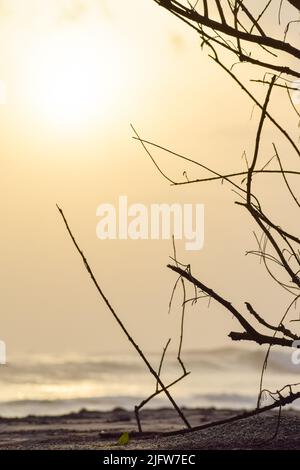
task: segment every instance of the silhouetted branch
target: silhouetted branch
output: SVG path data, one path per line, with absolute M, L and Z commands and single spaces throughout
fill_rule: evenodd
M 260 104 L 260 103 L 254 96 L 236 76 L 236 75 L 221 62 L 219 61 L 218 57 L 215 57 L 211 56 L 212 59 L 225 71 L 229 74 L 229 75 L 241 88 L 251 99 L 260 109 L 263 109 L 263 105 Z M 286 130 L 268 113 L 270 112 L 266 112 L 266 115 L 268 118 L 283 135 L 286 139 L 292 146 L 297 155 L 300 156 L 300 151 L 299 147 L 290 136 Z
M 300 50 L 288 43 L 266 35 L 258 35 L 239 30 L 231 26 L 227 23 L 222 23 L 208 17 L 208 15 L 202 15 L 195 10 L 186 7 L 177 1 L 173 0 L 153 0 L 159 5 L 176 14 L 180 17 L 184 18 L 198 25 L 205 26 L 212 29 L 212 30 L 220 32 L 232 37 L 252 43 L 269 47 L 282 52 L 285 52 L 294 57 L 300 60 Z M 259 22 L 260 18 L 255 21 L 255 25 Z
M 268 344 L 292 347 L 293 343 L 293 340 L 285 337 L 277 338 L 259 333 L 244 317 L 231 303 L 212 289 L 197 279 L 189 272 L 179 267 L 168 264 L 168 268 L 180 275 L 202 291 L 206 292 L 211 298 L 215 300 L 224 307 L 236 318 L 245 331 L 243 332 L 232 332 L 228 335 L 233 340 L 237 341 L 244 340 L 253 341 L 260 345 L 264 344 Z
M 259 393 L 257 403 L 257 407 L 261 406 L 260 405 L 260 401 L 262 393 L 264 375 L 267 367 L 267 364 L 271 349 L 272 345 L 271 343 L 268 347 L 263 364 L 261 372 L 260 381 Z M 274 338 L 279 330 L 280 332 L 280 327 L 282 327 L 285 320 L 289 312 L 293 305 L 297 305 L 296 304 L 300 296 L 299 294 L 296 298 L 294 298 L 284 313 L 278 325 L 277 331 L 276 329 L 273 336 Z M 286 335 L 291 337 L 291 335 L 290 334 Z M 288 333 L 290 333 L 289 330 Z M 294 338 L 297 339 L 299 338 Z
M 297 206 L 300 208 L 300 205 L 298 200 L 294 193 L 294 192 L 291 188 L 286 176 L 286 172 L 284 171 L 282 163 L 280 158 L 276 147 L 274 143 L 273 142 L 273 147 L 275 151 L 275 154 L 279 164 L 281 173 L 287 188 L 290 194 L 294 200 Z
M 233 423 L 256 416 L 261 414 L 275 409 L 281 407 L 283 407 L 292 403 L 296 400 L 300 398 L 300 392 L 291 392 L 286 396 L 282 396 L 271 404 L 260 408 L 256 408 L 252 410 L 244 412 L 240 414 L 227 418 L 213 422 L 206 423 L 198 426 L 195 426 L 190 429 L 186 429 L 164 433 L 163 435 L 166 436 L 184 435 L 191 432 L 200 431 L 211 428 L 226 424 Z
M 158 375 L 159 377 L 161 376 L 161 372 L 162 370 L 163 364 L 167 350 L 171 342 L 171 338 L 170 337 L 166 344 L 163 350 L 163 351 L 160 362 L 158 371 Z M 159 388 L 159 384 L 157 381 L 156 386 L 156 392 L 157 392 Z
M 293 341 L 285 338 L 274 337 L 258 333 L 252 334 L 248 332 L 230 332 L 228 336 L 234 341 L 252 341 L 260 345 L 261 345 L 265 344 L 274 346 L 274 345 L 286 347 L 292 347 L 293 343 Z
M 292 5 L 297 9 L 298 9 L 299 12 L 300 10 L 300 0 L 288 0 L 288 2 Z
M 253 315 L 256 320 L 261 324 L 267 328 L 276 332 L 280 332 L 284 335 L 294 340 L 298 339 L 298 336 L 285 327 L 282 323 L 276 326 L 272 325 L 264 320 L 254 309 L 250 303 L 246 302 L 245 303 L 245 304 L 250 314 Z
M 208 9 L 208 2 L 203 0 L 203 14 L 196 10 L 196 5 L 187 7 L 177 0 L 153 0 L 166 9 L 198 33 L 204 45 L 211 49 L 209 57 L 227 73 L 261 111 L 261 115 L 257 131 L 253 156 L 246 172 L 221 174 L 196 161 L 145 140 L 137 137 L 162 175 L 173 185 L 184 185 L 200 182 L 221 180 L 230 183 L 234 190 L 245 201 L 236 203 L 245 207 L 262 232 L 261 241 L 257 239 L 259 250 L 248 252 L 259 256 L 263 261 L 268 273 L 277 283 L 295 297 L 287 309 L 278 325 L 272 325 L 256 312 L 250 303 L 246 303 L 247 310 L 255 321 L 273 334 L 261 334 L 229 301 L 193 276 L 189 268 L 180 265 L 174 255 L 175 265 L 167 266 L 181 277 L 176 281 L 175 288 L 180 281 L 187 280 L 195 287 L 216 301 L 232 314 L 245 331 L 239 332 L 231 332 L 229 336 L 235 341 L 246 340 L 269 345 L 262 369 L 258 407 L 262 391 L 263 374 L 266 368 L 270 350 L 273 345 L 292 347 L 295 340 L 300 338 L 283 324 L 292 305 L 296 304 L 300 288 L 300 266 L 299 237 L 283 229 L 264 213 L 260 200 L 253 192 L 253 175 L 280 174 L 291 196 L 300 209 L 298 199 L 288 180 L 286 175 L 300 175 L 298 170 L 286 170 L 274 143 L 275 157 L 279 166 L 279 170 L 266 169 L 273 157 L 261 169 L 257 169 L 263 128 L 266 118 L 272 123 L 292 147 L 299 158 L 300 154 L 299 145 L 282 125 L 268 111 L 272 87 L 286 88 L 293 108 L 299 117 L 299 113 L 294 104 L 289 91 L 294 87 L 287 85 L 288 79 L 283 83 L 274 83 L 284 74 L 300 78 L 299 70 L 300 48 L 286 42 L 290 21 L 285 28 L 283 41 L 271 36 L 261 27 L 260 22 L 272 4 L 272 0 L 267 0 L 257 18 L 251 12 L 244 4 L 243 0 L 227 1 L 227 11 L 224 7 L 224 2 L 215 0 L 217 18 L 212 18 L 212 11 Z M 218 52 L 221 48 L 237 56 L 239 62 L 248 62 L 258 67 L 262 67 L 278 72 L 279 76 L 273 76 L 269 82 L 262 80 L 269 87 L 263 104 L 255 97 L 233 71 L 219 57 Z M 197 178 L 187 178 L 183 181 L 172 181 L 158 166 L 146 146 L 154 146 L 210 172 L 212 176 Z M 300 397 L 300 393 L 293 393 L 291 384 L 276 392 L 267 391 L 275 403 L 229 419 L 193 428 L 194 431 L 244 419 L 274 408 L 279 408 L 279 417 L 275 435 L 277 434 L 282 407 Z M 244 43 L 260 46 L 267 53 L 275 56 L 279 63 L 271 63 L 263 59 L 259 59 L 244 50 Z M 269 266 L 269 262 L 281 268 L 289 277 L 294 286 L 279 279 Z M 291 58 L 296 59 L 294 69 L 287 66 L 285 56 L 276 57 L 277 52 L 285 53 Z M 300 0 L 287 0 L 294 6 L 300 11 Z M 233 179 L 238 176 L 246 176 L 239 186 Z M 280 25 L 282 1 L 279 6 L 278 19 Z M 288 397 L 281 394 L 288 386 L 289 392 Z M 236 38 L 236 44 L 227 38 Z M 246 189 L 242 186 L 246 180 Z M 257 30 L 258 34 L 252 32 Z M 278 337 L 279 332 L 282 336 Z
M 256 166 L 259 153 L 260 143 L 263 125 L 266 117 L 268 104 L 270 99 L 272 89 L 274 85 L 276 78 L 274 75 L 271 80 L 262 110 L 261 118 L 259 124 L 256 137 L 254 154 L 251 165 L 248 169 L 247 180 L 247 204 L 251 206 L 252 182 L 253 173 Z
M 143 400 L 142 401 L 139 405 L 135 406 L 134 411 L 135 409 L 135 415 L 139 432 L 143 432 L 140 417 L 140 413 L 141 409 L 147 405 L 148 403 L 159 395 L 165 391 L 161 388 L 159 388 L 159 384 L 157 381 L 156 390 L 150 396 Z M 164 347 L 160 362 L 158 372 L 158 376 L 160 377 L 161 376 L 161 372 L 164 360 L 168 347 L 171 341 L 171 339 L 170 338 L 167 342 L 165 347 Z M 186 371 L 185 371 L 183 375 L 166 386 L 167 389 L 169 389 L 178 383 L 191 373 Z
M 165 391 L 163 389 L 159 389 L 154 392 L 137 406 L 135 408 L 135 414 L 138 426 L 139 432 L 143 432 L 142 429 L 139 412 L 140 412 L 143 407 L 144 407 L 151 401 L 159 395 Z M 164 388 L 169 389 L 177 384 L 190 374 L 190 372 L 186 372 L 178 378 L 169 384 Z M 191 427 L 188 428 L 192 429 Z
M 232 184 L 231 178 L 239 177 L 248 175 L 248 171 L 235 172 L 226 174 L 221 174 L 204 165 L 197 161 L 185 156 L 178 153 L 167 148 L 154 142 L 150 141 L 140 137 L 138 138 L 134 136 L 133 139 L 150 146 L 157 148 L 166 152 L 169 154 L 177 157 L 195 165 L 215 175 L 215 176 L 191 179 L 182 181 L 171 182 L 171 186 L 177 186 L 197 183 L 217 181 L 219 180 L 223 181 L 227 181 Z M 281 170 L 272 169 L 268 170 L 264 169 L 254 170 L 252 174 L 259 175 L 283 175 Z M 300 176 L 300 171 L 292 170 L 284 170 L 285 175 L 293 175 Z M 151 160 L 156 162 L 156 160 L 151 153 Z M 238 185 L 234 185 L 239 189 L 241 189 Z M 165 179 L 169 181 L 169 177 Z M 162 175 L 165 177 L 165 174 Z
M 181 410 L 160 378 L 141 349 L 130 334 L 124 324 L 119 317 L 112 306 L 100 287 L 90 266 L 85 256 L 74 237 L 66 219 L 62 209 L 58 205 L 57 208 L 62 218 L 68 233 L 73 243 L 83 262 L 85 267 L 91 278 L 98 292 L 111 313 L 119 326 L 127 338 L 130 343 L 143 361 L 146 366 L 155 379 L 157 381 L 169 400 L 183 422 L 190 429 L 190 425 L 188 421 Z
M 184 331 L 184 325 L 186 306 L 186 290 L 185 283 L 182 277 L 180 277 L 180 283 L 181 281 L 183 295 L 182 308 L 181 316 L 180 331 L 179 345 L 178 350 L 177 359 L 182 368 L 184 374 L 186 374 L 186 368 L 183 361 L 181 357 L 183 343 Z M 176 265 L 176 266 L 180 266 L 178 265 L 177 258 L 175 241 L 174 234 L 172 238 L 173 248 L 173 254 Z M 176 290 L 177 283 L 176 281 L 175 288 Z M 173 290 L 172 297 L 174 292 Z

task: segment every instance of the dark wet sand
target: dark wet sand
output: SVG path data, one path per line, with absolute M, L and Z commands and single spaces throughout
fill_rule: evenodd
M 277 413 L 271 412 L 245 420 L 183 435 L 166 436 L 162 433 L 181 429 L 182 425 L 174 411 L 169 409 L 147 410 L 141 413 L 144 434 L 138 434 L 134 413 L 119 408 L 110 412 L 89 412 L 84 410 L 79 413 L 62 416 L 46 417 L 40 417 L 30 416 L 25 418 L 13 419 L 0 418 L 0 449 L 34 450 L 57 449 L 63 450 L 76 449 L 106 449 L 140 449 L 157 450 L 230 449 L 300 449 L 300 412 L 291 410 L 282 411 L 281 423 L 277 437 L 273 438 L 277 423 Z M 206 409 L 183 410 L 193 426 L 199 425 L 234 415 L 242 411 Z M 130 443 L 124 447 L 118 446 L 117 442 L 120 435 L 125 431 L 130 433 Z

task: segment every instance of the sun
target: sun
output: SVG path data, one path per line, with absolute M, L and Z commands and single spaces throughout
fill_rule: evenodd
M 29 60 L 29 97 L 31 104 L 38 119 L 46 120 L 49 124 L 54 125 L 62 129 L 67 127 L 72 128 L 87 125 L 93 120 L 107 112 L 117 98 L 120 81 L 120 63 L 116 60 L 117 56 L 110 42 L 104 42 L 92 35 L 80 34 L 76 31 L 68 31 L 48 37 L 32 49 Z

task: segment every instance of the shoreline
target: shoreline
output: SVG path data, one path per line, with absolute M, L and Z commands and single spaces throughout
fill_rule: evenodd
M 134 412 L 119 408 L 106 412 L 81 410 L 81 412 L 58 416 L 35 416 L 31 415 L 24 418 L 0 418 L 0 450 L 134 450 L 145 449 L 149 450 L 164 449 L 182 450 L 227 449 L 300 449 L 300 411 L 289 409 L 283 410 L 278 435 L 273 439 L 278 421 L 278 412 L 272 411 L 238 422 L 225 424 L 203 430 L 185 434 L 169 435 L 163 434 L 182 429 L 182 424 L 175 411 L 169 408 L 151 409 L 141 411 L 141 420 L 144 433 L 138 433 Z M 196 426 L 230 417 L 245 411 L 241 410 L 206 408 L 197 408 L 191 409 L 183 408 L 184 412 L 192 426 Z M 118 446 L 118 439 L 123 432 L 128 432 L 130 436 L 129 443 L 125 446 Z

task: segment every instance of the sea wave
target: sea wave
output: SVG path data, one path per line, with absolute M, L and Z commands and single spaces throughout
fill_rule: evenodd
M 78 411 L 82 408 L 101 410 L 107 410 L 117 407 L 132 408 L 154 391 L 155 381 L 139 357 L 130 354 L 110 355 L 80 355 L 69 354 L 57 356 L 46 355 L 11 358 L 7 365 L 0 368 L 0 416 L 24 416 L 28 414 L 59 414 Z M 193 407 L 202 406 L 241 408 L 254 406 L 257 398 L 260 375 L 266 352 L 263 348 L 244 349 L 233 347 L 228 347 L 212 350 L 187 351 L 183 355 L 186 367 L 193 373 L 173 389 L 174 396 L 180 405 Z M 268 388 L 275 390 L 288 383 L 299 382 L 300 366 L 292 364 L 290 351 L 274 348 L 269 356 L 266 378 Z M 166 383 L 178 377 L 182 371 L 175 355 L 170 354 L 164 364 L 162 377 Z M 149 405 L 155 407 L 166 406 L 168 403 L 162 394 Z M 160 358 L 159 354 L 149 354 L 150 360 L 154 367 L 158 368 Z

